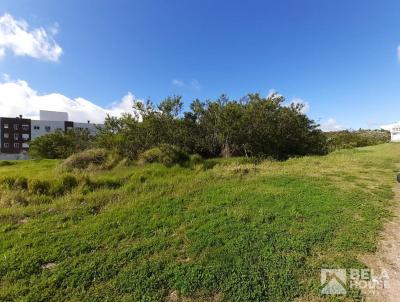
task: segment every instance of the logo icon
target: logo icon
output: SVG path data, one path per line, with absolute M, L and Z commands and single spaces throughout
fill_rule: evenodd
M 346 290 L 347 278 L 346 269 L 321 269 L 321 284 L 323 287 L 321 291 L 321 294 L 326 295 L 346 295 Z

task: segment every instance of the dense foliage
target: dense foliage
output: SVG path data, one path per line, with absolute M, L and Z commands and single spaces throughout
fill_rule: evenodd
M 197 100 L 191 103 L 189 111 L 182 113 L 183 104 L 180 97 L 169 97 L 156 106 L 150 102 L 136 102 L 134 106 L 134 114 L 126 114 L 120 118 L 108 117 L 95 142 L 101 147 L 113 150 L 125 157 L 135 158 L 144 151 L 162 144 L 175 145 L 190 153 L 197 153 L 207 157 L 240 155 L 253 156 L 269 156 L 279 159 L 285 159 L 291 156 L 326 153 L 326 139 L 316 123 L 301 112 L 301 105 L 284 106 L 284 97 L 275 94 L 267 98 L 263 98 L 258 94 L 251 94 L 240 100 L 230 100 L 224 94 L 217 100 L 204 102 Z
M 282 160 L 292 157 L 312 154 L 321 155 L 333 150 L 368 146 L 388 142 L 390 138 L 390 133 L 382 130 L 372 130 L 344 131 L 323 133 L 315 122 L 302 113 L 302 104 L 285 105 L 283 96 L 275 94 L 265 98 L 257 94 L 251 94 L 239 100 L 231 100 L 224 94 L 218 100 L 205 101 L 195 100 L 190 105 L 188 111 L 182 113 L 183 103 L 181 97 L 169 97 L 156 106 L 151 102 L 134 102 L 133 114 L 126 113 L 120 118 L 108 116 L 103 127 L 99 128 L 98 134 L 94 137 L 86 130 L 58 131 L 35 139 L 30 145 L 30 154 L 37 158 L 66 158 L 81 151 L 91 148 L 101 148 L 112 154 L 116 154 L 120 157 L 148 162 L 163 162 L 162 157 L 171 157 L 171 150 L 192 154 L 198 154 L 204 157 L 233 156 L 245 156 L 261 158 L 269 157 Z M 166 160 L 168 166 L 172 160 Z M 173 162 L 180 163 L 176 158 Z
M 167 166 L 172 166 L 176 164 L 183 164 L 189 161 L 189 155 L 178 147 L 171 145 L 165 144 L 161 144 L 161 145 L 148 150 L 142 153 L 139 157 L 139 163 L 143 164 L 148 163 L 161 163 Z
M 72 129 L 67 131 L 58 130 L 54 132 L 37 138 L 30 142 L 30 147 L 29 151 L 30 155 L 36 158 L 42 158 L 53 159 L 66 158 L 70 156 L 75 153 L 88 149 L 91 145 L 93 138 L 90 133 L 87 129 Z
M 361 130 L 353 131 L 346 130 L 344 131 L 330 132 L 326 133 L 328 140 L 327 139 L 329 151 L 340 149 L 348 149 L 352 148 L 361 147 L 386 143 L 390 141 L 390 132 L 385 130 Z

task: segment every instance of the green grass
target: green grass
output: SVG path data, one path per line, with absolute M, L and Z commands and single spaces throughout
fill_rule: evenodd
M 0 206 L 0 301 L 283 301 L 320 299 L 320 268 L 355 268 L 364 266 L 357 259 L 360 254 L 375 251 L 378 233 L 385 217 L 389 217 L 396 163 L 400 160 L 400 144 L 386 144 L 367 148 L 339 151 L 323 157 L 306 157 L 280 162 L 265 162 L 255 165 L 243 159 L 218 160 L 216 165 L 207 163 L 191 168 L 175 166 L 170 169 L 157 164 L 140 167 L 119 166 L 110 171 L 98 171 L 85 175 L 75 174 L 80 183 L 72 192 L 61 195 L 37 196 L 25 190 L 17 193 L 26 195 L 27 205 Z M 60 176 L 56 171 L 57 161 L 23 161 L 0 167 L 0 176 L 16 176 L 49 181 L 52 187 Z M 356 300 L 360 298 L 360 292 L 352 291 L 348 296 L 336 300 Z M 1 194 L 7 198 L 13 189 L 3 188 Z

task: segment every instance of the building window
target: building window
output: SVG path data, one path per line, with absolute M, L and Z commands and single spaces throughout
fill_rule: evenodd
M 27 143 L 23 143 L 22 146 L 22 148 L 26 148 L 25 149 L 29 148 L 29 145 Z
M 9 143 L 4 143 L 4 148 L 9 148 Z
M 40 126 L 34 126 L 34 130 L 40 130 Z
M 20 144 L 18 143 L 14 143 L 14 149 L 19 149 L 20 148 Z
M 18 133 L 14 133 L 14 140 L 19 140 L 19 134 Z
M 24 124 L 23 126 L 22 124 L 22 128 L 24 131 L 28 131 L 29 129 L 29 125 Z
M 23 135 L 22 133 L 22 139 L 25 141 L 29 140 L 29 134 L 24 133 Z
M 4 138 L 9 138 L 9 133 L 4 133 L 3 137 L 4 135 Z
M 8 129 L 9 127 L 9 125 L 8 124 L 4 124 L 3 128 L 4 126 L 4 129 Z
M 50 126 L 45 126 L 45 128 L 46 132 L 50 132 L 51 128 Z
M 19 125 L 18 124 L 14 124 L 14 130 L 18 130 L 19 129 Z

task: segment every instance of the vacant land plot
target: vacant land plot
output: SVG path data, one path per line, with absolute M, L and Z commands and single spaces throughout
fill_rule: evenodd
M 389 217 L 396 163 L 400 161 L 400 144 L 386 144 L 377 146 L 336 152 L 324 157 L 306 157 L 280 162 L 263 162 L 255 164 L 245 159 L 211 160 L 190 168 L 177 166 L 169 168 L 154 164 L 141 167 L 119 166 L 109 171 L 61 175 L 56 168 L 57 161 L 28 161 L 0 167 L 2 182 L 0 205 L 0 300 L 54 301 L 281 301 L 323 299 L 320 295 L 320 268 L 364 268 L 358 255 L 375 251 L 379 233 L 385 217 Z M 337 300 L 357 300 L 361 295 L 358 290 L 350 290 L 348 296 Z

